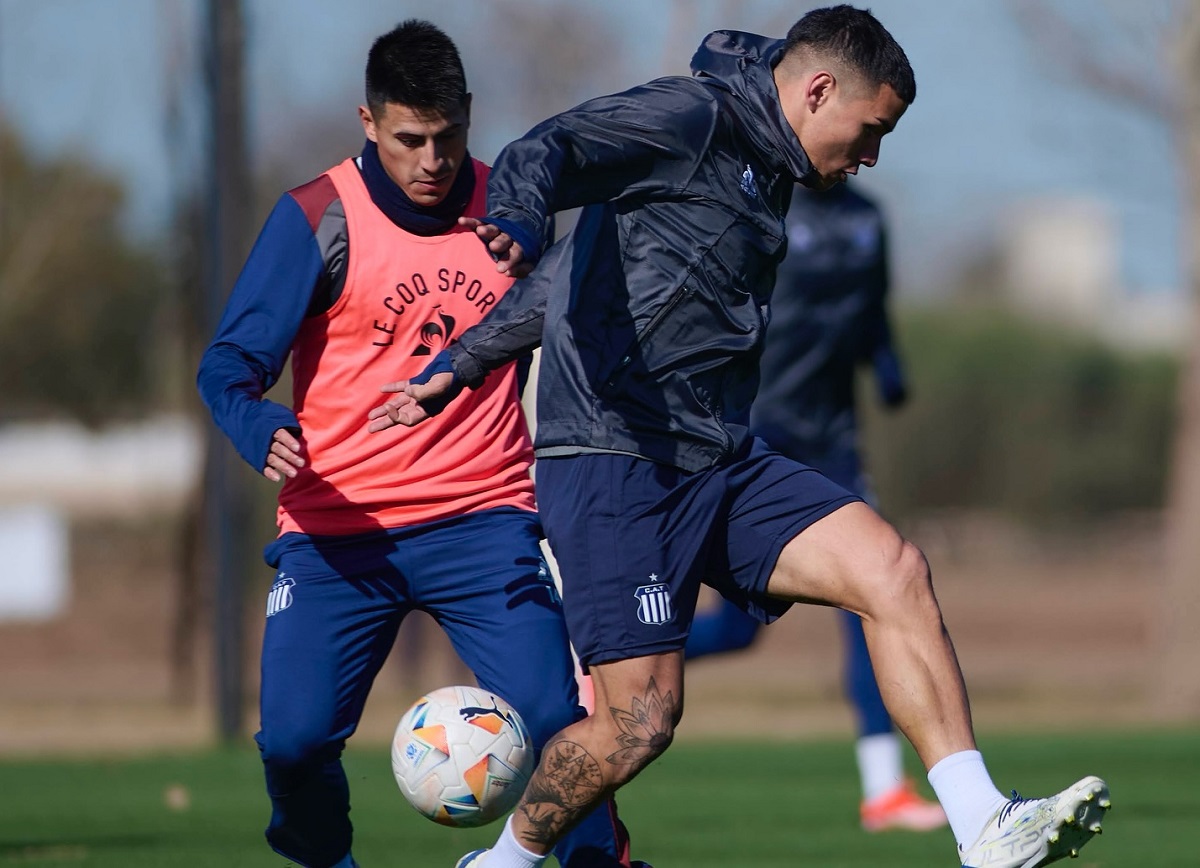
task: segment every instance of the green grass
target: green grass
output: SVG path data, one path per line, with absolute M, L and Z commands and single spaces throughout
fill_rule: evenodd
M 656 868 L 919 868 L 956 865 L 950 833 L 866 835 L 856 828 L 857 784 L 849 742 L 727 743 L 680 742 L 620 794 L 621 810 L 634 835 L 635 855 L 652 860 Z M 128 868 L 264 868 L 289 864 L 266 849 L 261 834 L 267 811 L 256 754 L 243 749 L 194 754 L 91 761 L 0 761 L 0 866 Z M 991 771 L 1002 788 L 1019 786 L 1026 795 L 1045 795 L 1088 773 L 1099 773 L 1109 780 L 1115 805 L 1102 838 L 1091 843 L 1071 868 L 1168 868 L 1197 865 L 1197 839 L 1200 834 L 1200 733 L 1165 731 L 1081 736 L 995 737 L 982 741 Z M 385 748 L 357 748 L 347 754 L 357 836 L 355 854 L 366 868 L 448 868 L 464 851 L 491 843 L 500 826 L 464 831 L 443 829 L 419 817 L 403 802 L 392 780 Z M 166 793 L 187 790 L 188 808 L 169 808 Z

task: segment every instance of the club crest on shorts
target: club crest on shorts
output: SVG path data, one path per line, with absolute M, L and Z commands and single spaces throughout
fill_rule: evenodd
M 643 585 L 637 588 L 634 594 L 638 601 L 638 607 L 637 616 L 640 622 L 649 625 L 659 625 L 667 623 L 672 620 L 674 614 L 671 600 L 669 587 L 661 582 L 656 573 L 648 576 L 654 584 Z
M 270 617 L 289 607 L 292 603 L 293 599 L 292 589 L 295 584 L 295 580 L 280 572 L 268 595 L 266 613 L 266 617 Z

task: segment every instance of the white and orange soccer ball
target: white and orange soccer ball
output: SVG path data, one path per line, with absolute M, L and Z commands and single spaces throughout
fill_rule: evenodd
M 534 749 L 529 732 L 517 712 L 501 697 L 476 687 L 452 686 L 436 689 L 418 699 L 401 718 L 394 735 L 391 754 L 394 776 L 404 797 L 419 813 L 440 824 L 455 827 L 482 826 L 503 816 L 516 805 L 528 781 L 534 767 Z

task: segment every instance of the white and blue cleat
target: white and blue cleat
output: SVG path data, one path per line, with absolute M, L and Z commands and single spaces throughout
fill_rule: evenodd
M 1075 858 L 1080 850 L 1093 836 L 1101 833 L 1104 814 L 1111 806 L 1108 787 L 1099 777 L 1086 777 L 1056 795 L 1039 799 L 1022 799 L 1014 792 L 1012 799 L 1000 808 L 971 846 L 962 851 L 962 868 L 1040 868 L 1067 857 Z

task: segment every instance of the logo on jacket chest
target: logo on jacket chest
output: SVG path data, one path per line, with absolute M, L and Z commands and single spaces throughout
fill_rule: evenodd
M 757 199 L 758 197 L 755 175 L 750 165 L 747 163 L 740 177 L 739 186 L 743 193 L 748 197 L 752 199 Z
M 419 331 L 419 340 L 411 355 L 416 356 L 428 355 L 448 344 L 455 329 L 456 317 L 447 312 L 442 302 L 457 298 L 456 307 L 465 303 L 481 319 L 499 299 L 498 295 L 486 286 L 484 281 L 464 271 L 448 268 L 441 268 L 431 272 L 417 272 L 398 282 L 380 301 L 381 308 L 371 327 L 372 346 L 389 347 L 394 346 L 402 320 L 418 316 L 428 318 Z

